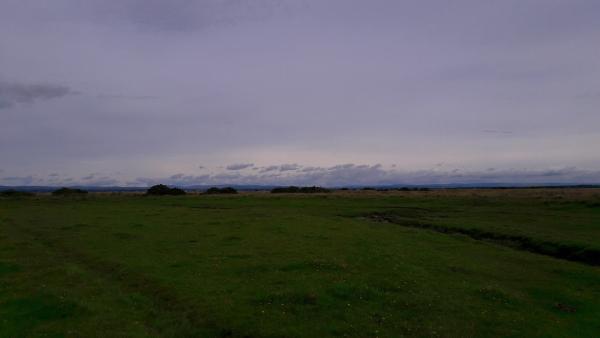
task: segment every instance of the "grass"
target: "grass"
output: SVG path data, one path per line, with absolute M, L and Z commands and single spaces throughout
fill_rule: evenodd
M 600 267 L 534 251 L 473 234 L 491 234 L 590 250 L 600 249 L 600 190 L 554 189 L 550 190 L 467 190 L 420 192 L 341 192 L 329 194 L 275 194 L 257 193 L 233 195 L 151 197 L 135 195 L 113 195 L 91 194 L 81 197 L 0 197 L 0 337 L 321 337 L 478 336 L 597 337 L 600 326 Z M 372 215 L 385 215 L 384 222 Z
M 432 230 L 440 233 L 449 234 L 457 234 L 466 235 L 474 239 L 487 241 L 493 243 L 531 252 L 596 266 L 600 266 L 600 249 L 594 246 L 587 245 L 583 243 L 577 243 L 565 241 L 550 241 L 522 235 L 514 235 L 505 230 L 501 231 L 488 230 L 480 227 L 458 226 L 450 226 L 423 222 L 420 217 L 409 214 L 407 218 L 406 211 L 400 211 L 394 210 L 386 212 L 376 212 L 367 214 L 366 217 L 378 222 L 388 222 L 408 227 Z

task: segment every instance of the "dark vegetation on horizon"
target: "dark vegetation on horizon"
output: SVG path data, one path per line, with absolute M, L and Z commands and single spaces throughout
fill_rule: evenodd
M 327 193 L 331 192 L 331 190 L 326 188 L 316 186 L 302 187 L 292 186 L 288 186 L 290 187 L 278 187 L 271 190 L 271 193 Z
M 52 192 L 52 195 L 57 196 L 62 196 L 81 195 L 89 193 L 86 190 L 74 188 L 69 188 L 63 187 Z
M 157 185 L 155 185 L 149 188 L 146 192 L 147 195 L 184 195 L 187 193 L 183 190 L 175 187 L 171 188 L 165 185 L 161 184 Z
M 383 192 L 392 191 L 406 191 L 404 192 L 411 191 L 431 191 L 431 189 L 426 187 L 411 187 L 391 188 L 385 188 L 377 187 L 379 188 L 371 187 L 364 187 L 359 190 L 370 191 L 379 191 Z M 340 190 L 348 190 L 347 188 L 343 188 Z
M 433 184 L 411 185 L 393 185 L 367 186 L 353 185 L 329 187 L 332 190 L 354 191 L 359 190 L 398 191 L 437 190 L 442 189 L 457 190 L 468 189 L 466 190 L 481 189 L 517 190 L 536 189 L 591 189 L 600 188 L 599 184 L 541 184 L 537 185 L 531 184 L 513 184 L 509 183 L 503 184 L 496 183 L 466 184 L 454 183 L 456 184 Z M 73 189 L 81 189 L 90 192 L 146 192 L 149 187 L 97 186 L 88 186 L 75 185 L 67 187 Z M 54 186 L 0 186 L 0 192 L 12 190 L 22 192 L 40 193 L 51 192 L 58 188 Z M 239 191 L 268 191 L 278 187 L 271 185 L 231 185 L 231 187 Z M 181 186 L 181 188 L 192 191 L 203 191 L 211 187 L 209 186 L 197 185 Z
M 238 193 L 237 190 L 231 187 L 217 188 L 219 187 L 211 187 L 205 191 L 205 194 L 236 194 Z
M 35 194 L 30 192 L 20 191 L 12 189 L 8 189 L 0 192 L 0 196 L 7 197 L 27 197 L 34 196 Z

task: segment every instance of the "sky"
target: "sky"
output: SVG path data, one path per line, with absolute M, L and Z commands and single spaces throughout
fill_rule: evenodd
M 0 185 L 112 185 L 143 186 L 159 183 L 178 185 L 213 184 L 339 185 L 467 183 L 600 183 L 600 1 L 594 0 L 176 0 L 1 0 L 0 5 Z

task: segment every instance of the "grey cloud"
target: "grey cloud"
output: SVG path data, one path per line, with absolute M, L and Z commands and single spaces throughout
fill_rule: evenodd
M 308 166 L 306 167 L 305 167 L 300 171 L 305 172 L 322 171 L 327 169 L 320 167 L 318 167 Z
M 88 181 L 87 180 L 84 184 L 84 185 L 89 186 L 117 186 L 121 183 L 120 182 L 119 180 L 108 177 L 103 177 Z
M 600 171 L 578 169 L 574 167 L 568 167 L 556 169 L 541 170 L 521 169 L 499 169 L 480 171 L 454 169 L 447 171 L 438 169 L 432 170 L 405 171 L 399 170 L 386 170 L 380 165 L 346 165 L 335 166 L 331 169 L 318 171 L 300 172 L 295 175 L 282 177 L 272 176 L 255 178 L 254 184 L 288 184 L 309 185 L 316 184 L 328 186 L 358 185 L 421 184 L 480 184 L 493 183 L 516 184 L 589 184 L 600 183 Z
M 251 21 L 263 21 L 277 15 L 289 15 L 293 9 L 299 8 L 302 3 L 295 0 L 266 0 L 254 1 L 232 0 L 227 1 L 213 0 L 192 1 L 188 0 L 174 0 L 167 2 L 159 0 L 127 0 L 116 2 L 99 2 L 95 4 L 96 17 L 100 13 L 102 19 L 107 20 L 122 19 L 147 29 L 165 31 L 184 32 L 198 30 L 205 30 L 215 26 L 234 26 L 241 23 Z
M 0 98 L 0 109 L 9 108 L 13 106 L 13 104 L 12 102 L 5 99 L 1 97 Z
M 157 96 L 149 95 L 133 95 L 111 94 L 101 94 L 96 96 L 98 97 L 96 98 L 103 99 L 107 99 L 128 100 L 154 100 L 159 98 Z
M 275 165 L 270 165 L 272 166 L 268 166 L 260 168 L 259 172 L 262 173 L 264 173 L 278 170 L 279 168 L 279 166 Z
M 0 178 L 0 182 L 4 182 L 5 184 L 12 185 L 31 185 L 35 180 L 34 176 L 28 175 L 30 176 L 14 176 L 4 177 Z
M 600 91 L 587 91 L 582 94 L 576 95 L 575 98 L 580 99 L 591 99 L 595 100 L 596 99 L 600 99 Z
M 267 166 L 259 168 L 259 173 L 265 173 L 275 171 L 285 172 L 290 171 L 295 171 L 302 168 L 303 167 L 299 165 L 294 163 L 295 164 L 289 164 L 275 165 Z
M 354 167 L 355 165 L 356 164 L 348 163 L 346 164 L 342 164 L 333 166 L 327 169 L 331 171 L 336 171 L 350 169 Z
M 69 87 L 51 84 L 26 84 L 18 83 L 0 82 L 0 108 L 8 108 L 18 103 L 31 103 L 40 100 L 48 100 L 63 97 L 74 93 Z
M 127 182 L 127 184 L 133 186 L 140 185 L 150 186 L 158 184 L 164 184 L 176 186 L 180 186 L 201 185 L 206 183 L 210 177 L 210 175 L 191 175 L 177 174 L 171 176 L 167 178 L 153 178 L 143 177 L 137 178 L 133 181 Z
M 279 167 L 280 172 L 281 171 L 293 171 L 297 170 L 301 168 L 301 166 L 297 164 L 284 164 Z
M 455 169 L 447 171 L 437 169 L 409 171 L 383 169 L 383 165 L 354 165 L 344 164 L 333 166 L 326 170 L 297 171 L 291 174 L 284 174 L 275 170 L 256 175 L 220 173 L 198 177 L 191 176 L 176 181 L 171 179 L 144 179 L 145 183 L 166 183 L 182 185 L 201 184 L 241 184 L 264 185 L 313 185 L 332 186 L 389 185 L 398 184 L 402 185 L 423 184 L 488 184 L 492 183 L 515 184 L 585 184 L 600 183 L 600 171 L 584 170 L 573 167 L 567 167 L 543 170 L 517 169 L 499 169 L 478 171 Z
M 164 177 L 196 167 L 199 160 L 217 172 L 219 163 L 261 162 L 261 169 L 253 168 L 254 178 L 247 175 L 230 180 L 271 180 L 259 174 L 282 173 L 275 169 L 261 173 L 270 163 L 295 162 L 315 166 L 296 169 L 303 178 L 291 170 L 272 179 L 310 182 L 312 177 L 328 183 L 341 180 L 323 172 L 339 170 L 349 178 L 358 171 L 382 181 L 405 177 L 380 168 L 330 167 L 334 163 L 397 163 L 414 172 L 438 162 L 448 163 L 437 176 L 441 181 L 445 169 L 463 166 L 485 173 L 485 168 L 545 168 L 560 164 L 600 170 L 597 103 L 600 60 L 596 55 L 600 38 L 599 0 L 500 1 L 344 0 L 121 0 L 54 0 L 42 10 L 32 10 L 32 1 L 0 0 L 0 108 L 0 152 L 5 176 L 60 170 L 79 178 L 93 171 L 120 170 L 124 181 L 131 182 L 136 177 Z M 87 94 L 49 101 L 72 90 L 55 84 L 64 84 Z M 34 84 L 42 79 L 56 85 L 38 87 Z
M 488 134 L 495 134 L 510 135 L 514 133 L 511 131 L 503 130 L 499 130 L 488 129 L 481 131 Z
M 238 164 L 232 164 L 227 166 L 226 169 L 229 170 L 234 171 L 241 170 L 252 167 L 255 165 L 252 163 L 240 163 Z
M 543 171 L 540 174 L 541 176 L 546 177 L 558 177 L 567 175 L 578 172 L 578 169 L 575 167 L 564 167 L 566 168 L 555 169 Z
M 220 173 L 210 177 L 214 178 L 213 179 L 226 181 L 239 179 L 244 177 L 244 176 L 238 173 L 234 174 L 224 173 Z
M 305 171 L 282 172 L 278 170 L 273 170 L 256 174 L 249 174 L 221 172 L 203 175 L 187 175 L 182 173 L 162 178 L 158 177 L 141 177 L 133 181 L 126 181 L 128 185 L 141 185 L 148 186 L 156 184 L 165 184 L 179 186 L 236 184 L 263 185 L 306 185 L 339 186 L 389 185 L 440 184 L 558 184 L 600 184 L 600 171 L 594 170 L 580 169 L 576 167 L 563 167 L 547 169 L 510 169 L 488 168 L 482 171 L 461 169 L 443 170 L 438 168 L 426 170 L 408 170 L 384 169 L 382 165 L 352 164 L 341 164 L 326 169 L 314 167 L 315 170 Z M 112 186 L 122 184 L 120 180 L 106 175 L 77 182 L 72 179 L 61 180 L 55 177 L 47 180 L 41 179 L 31 176 L 13 176 L 0 178 L 0 182 L 9 185 L 23 185 L 40 184 L 57 185 L 61 184 L 97 186 Z
M 262 169 L 258 175 L 235 173 L 219 173 L 204 176 L 199 180 L 192 176 L 185 180 L 178 176 L 176 181 L 171 177 L 163 179 L 157 179 L 141 178 L 136 181 L 146 184 L 153 184 L 164 183 L 184 185 L 188 184 L 248 184 L 271 185 L 289 184 L 306 185 L 310 185 L 314 184 L 331 186 L 345 184 L 372 184 L 385 182 L 386 177 L 390 180 L 394 179 L 389 173 L 383 170 L 381 165 L 350 165 L 346 164 L 331 167 L 327 170 L 318 167 L 310 168 L 309 166 L 310 171 L 291 171 L 293 170 L 280 171 L 281 166 L 267 166 Z M 300 168 L 300 165 L 295 165 L 294 168 Z M 289 174 L 283 175 L 282 173 L 292 172 Z M 265 172 L 264 169 L 272 169 Z
M 46 180 L 41 180 L 37 183 L 40 185 L 61 186 L 67 185 L 70 186 L 94 186 L 101 187 L 114 186 L 118 186 L 122 184 L 121 180 L 110 176 L 102 175 L 98 173 L 94 173 L 84 177 L 80 179 L 75 179 L 70 177 L 60 178 L 59 175 L 55 176 L 50 176 L 50 178 Z

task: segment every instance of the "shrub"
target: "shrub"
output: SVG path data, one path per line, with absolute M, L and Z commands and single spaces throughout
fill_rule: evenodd
M 237 190 L 231 187 L 218 188 L 216 187 L 212 187 L 205 191 L 206 194 L 237 194 Z
M 304 187 L 290 186 L 288 187 L 278 187 L 271 190 L 271 193 L 327 193 L 331 190 L 321 187 L 314 186 L 310 187 Z
M 87 194 L 88 192 L 84 190 L 75 188 L 69 188 L 63 187 L 52 192 L 52 195 L 59 196 L 74 195 L 78 195 Z
M 179 188 L 171 188 L 165 185 L 161 184 L 157 185 L 155 185 L 149 188 L 146 192 L 147 195 L 186 195 L 185 191 Z

